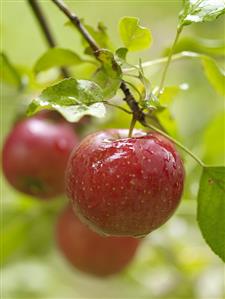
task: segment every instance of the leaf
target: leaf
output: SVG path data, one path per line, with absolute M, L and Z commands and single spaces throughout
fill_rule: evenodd
M 9 84 L 14 85 L 19 88 L 21 88 L 23 85 L 22 78 L 17 70 L 12 64 L 8 58 L 4 53 L 0 53 L 0 67 L 1 65 L 0 79 L 5 82 Z
M 194 23 L 205 22 L 213 21 L 225 12 L 225 1 L 223 0 L 184 0 L 184 8 L 181 12 L 179 18 L 179 27 L 180 27 Z
M 0 259 L 0 264 L 6 264 L 15 260 L 16 259 L 26 257 L 33 254 L 38 255 L 45 254 L 52 248 L 53 234 L 53 228 L 52 224 L 64 205 L 62 198 L 55 198 L 54 202 L 48 202 L 44 205 L 40 202 L 33 198 L 25 195 L 15 194 L 11 200 L 3 204 L 3 209 L 4 217 L 3 222 L 0 228 L 1 237 L 1 241 L 4 245 Z M 40 220 L 39 225 L 37 225 L 37 220 Z
M 225 135 L 224 134 L 225 113 L 224 111 L 221 113 L 210 122 L 208 126 L 205 130 L 204 137 L 204 143 L 203 141 L 205 155 L 204 153 L 204 160 L 207 164 L 224 165 L 225 165 L 225 147 L 224 138 L 220 137 Z
M 17 216 L 11 219 L 13 219 L 11 223 L 5 224 L 4 223 L 4 227 L 5 228 L 1 227 L 1 241 L 3 245 L 4 243 L 4 249 L 1 255 L 0 260 L 0 264 L 4 263 L 13 255 L 25 244 L 26 244 L 26 233 L 30 227 L 32 221 L 29 217 L 25 217 L 25 215 L 20 216 L 16 215 Z
M 159 100 L 160 106 L 158 110 L 156 110 L 156 114 L 162 126 L 166 128 L 167 132 L 174 137 L 179 137 L 177 125 L 174 117 L 173 114 L 169 108 L 169 107 L 173 100 L 178 94 L 181 90 L 186 90 L 188 87 L 188 85 L 184 83 L 178 86 L 166 86 L 162 91 L 159 96 Z
M 214 59 L 206 55 L 204 55 L 194 52 L 185 51 L 180 53 L 182 57 L 196 58 L 200 59 L 201 63 L 202 63 L 205 75 L 209 82 L 212 86 L 219 94 L 223 96 L 225 93 L 224 83 L 225 77 L 225 72 L 219 67 Z
M 61 48 L 53 48 L 51 49 L 50 49 L 41 56 L 36 63 L 34 67 L 34 71 L 37 73 L 42 72 L 40 71 L 45 71 L 51 68 L 56 67 L 68 66 L 77 65 L 81 64 L 83 61 L 77 54 L 70 50 Z
M 118 48 L 115 53 L 115 58 L 118 64 L 121 65 L 125 63 L 126 63 L 126 58 L 128 51 L 128 49 L 127 48 L 121 47 L 122 48 Z
M 225 72 L 221 69 L 218 66 L 215 61 L 211 58 L 207 56 L 202 56 L 201 59 L 205 74 L 208 80 L 212 86 L 220 95 L 224 96 L 225 94 Z
M 150 30 L 146 28 L 139 25 L 140 22 L 138 18 L 134 17 L 124 17 L 120 20 L 119 25 L 119 31 L 121 39 L 123 42 L 126 48 L 131 51 L 137 51 L 146 49 L 150 47 L 152 40 L 152 36 Z
M 144 71 L 142 67 L 142 63 L 140 58 L 139 63 L 138 76 L 143 86 L 142 90 L 141 95 L 140 105 L 145 109 L 145 108 L 147 109 L 158 106 L 159 102 L 158 103 L 158 99 L 152 92 L 150 81 L 145 77 Z
M 97 28 L 97 30 L 90 25 L 86 24 L 84 24 L 85 27 L 89 33 L 96 41 L 98 45 L 102 48 L 107 48 L 111 49 L 112 48 L 112 44 L 109 38 L 107 31 L 107 27 L 101 22 L 99 22 Z
M 94 75 L 92 78 L 94 82 L 96 82 L 102 88 L 103 92 L 103 97 L 105 100 L 110 99 L 114 96 L 119 88 L 121 83 L 121 79 L 119 78 L 113 78 L 108 75 L 104 68 L 100 68 Z
M 86 23 L 82 20 L 81 21 L 82 23 L 88 32 L 93 38 L 96 42 L 100 48 L 106 48 L 111 49 L 113 48 L 112 43 L 109 38 L 107 31 L 107 27 L 101 22 L 98 23 L 97 29 L 96 29 L 92 26 L 88 24 L 84 24 Z M 65 24 L 68 26 L 69 26 L 77 32 L 77 30 L 74 25 L 71 21 L 69 21 Z M 88 46 L 88 44 L 86 40 L 82 37 L 82 42 L 84 46 Z M 92 53 L 92 50 L 91 49 L 90 54 Z M 90 52 L 86 53 L 89 54 L 89 53 Z M 86 49 L 85 51 L 87 51 Z M 89 50 L 89 47 L 88 48 Z
M 175 98 L 180 91 L 183 90 L 187 90 L 188 88 L 188 84 L 184 83 L 177 86 L 168 86 L 164 87 L 162 91 L 159 96 L 159 98 L 160 104 L 164 106 L 165 108 L 167 105 L 167 104 L 172 102 L 173 98 Z
M 124 67 L 122 68 L 128 69 L 126 68 L 130 69 L 131 68 L 133 70 L 137 70 L 138 72 L 139 68 L 138 67 L 134 65 L 127 62 L 126 59 L 128 53 L 128 49 L 123 47 L 119 48 L 115 51 L 115 56 L 114 56 L 116 61 L 121 68 Z
M 109 99 L 113 97 L 116 93 L 121 83 L 122 77 L 122 73 L 121 69 L 119 65 L 116 61 L 114 56 L 113 53 L 108 50 L 104 49 L 101 49 L 98 53 L 98 60 L 101 62 L 102 66 L 97 71 L 94 75 L 92 79 L 99 85 L 100 85 L 103 90 L 103 95 L 104 99 Z
M 213 251 L 225 262 L 225 219 L 224 215 L 225 211 L 225 167 L 204 167 L 200 182 L 198 197 L 198 202 L 197 217 L 200 228 L 204 238 Z
M 94 82 L 86 80 L 78 80 L 72 78 L 68 79 L 65 79 L 54 85 L 47 88 L 43 91 L 39 97 L 32 101 L 28 108 L 27 113 L 28 115 L 32 115 L 43 109 L 48 109 L 55 110 L 62 114 L 68 121 L 72 122 L 76 122 L 80 120 L 84 115 L 90 115 L 98 117 L 104 117 L 105 113 L 105 108 L 103 103 L 101 103 L 103 100 L 103 92 L 100 86 L 99 86 Z
M 224 40 L 220 40 L 214 39 L 215 40 L 209 39 L 199 38 L 188 36 L 181 38 L 176 45 L 173 54 L 179 53 L 183 51 L 189 51 L 196 52 L 200 54 L 204 54 L 214 56 L 216 57 L 225 56 L 225 44 Z M 170 49 L 171 48 L 167 48 L 163 53 L 163 56 L 168 56 Z

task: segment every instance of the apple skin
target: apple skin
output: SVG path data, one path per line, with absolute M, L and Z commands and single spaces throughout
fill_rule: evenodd
M 182 194 L 184 179 L 184 171 L 183 164 L 177 151 L 172 143 L 160 134 L 154 132 L 146 134 L 142 131 L 135 131 L 132 138 L 127 138 L 128 134 L 128 130 L 113 130 L 113 129 L 92 134 L 85 138 L 81 143 L 78 148 L 71 153 L 66 172 L 66 188 L 68 197 L 71 199 L 75 211 L 82 221 L 89 225 L 92 229 L 104 234 L 117 236 L 121 235 L 141 237 L 146 235 L 166 222 L 174 212 L 178 205 Z
M 133 258 L 140 242 L 138 239 L 127 237 L 104 237 L 92 231 L 75 216 L 70 206 L 68 206 L 59 217 L 56 228 L 56 238 L 59 249 L 70 263 L 76 268 L 88 274 L 103 277 L 118 273 L 126 267 Z
M 45 199 L 54 197 L 61 194 L 65 191 L 65 183 L 64 178 L 67 162 L 70 154 L 73 148 L 78 145 L 78 139 L 70 125 L 66 124 L 66 122 L 60 123 L 53 123 L 43 119 L 39 119 L 34 117 L 23 120 L 17 123 L 9 134 L 3 147 L 3 172 L 9 183 L 17 190 L 36 197 Z

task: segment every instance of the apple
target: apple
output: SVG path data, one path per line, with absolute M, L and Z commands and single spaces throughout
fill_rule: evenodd
M 56 111 L 52 110 L 43 110 L 39 112 L 33 117 L 40 119 L 47 120 L 50 122 L 57 123 L 64 122 L 70 124 L 70 123 L 65 120 L 61 114 Z M 71 125 L 72 127 L 72 122 Z
M 107 237 L 101 236 L 91 230 L 77 218 L 72 210 L 71 206 L 68 206 L 59 217 L 56 226 L 56 238 L 59 249 L 66 258 L 73 266 L 81 271 L 97 276 L 101 276 L 102 277 L 118 273 L 126 267 L 133 258 L 140 242 L 139 240 L 131 237 Z
M 88 125 L 91 125 L 92 119 L 92 117 L 87 115 L 82 117 L 78 122 L 72 123 L 65 120 L 65 119 L 59 112 L 52 110 L 44 109 L 46 110 L 42 110 L 33 116 L 33 118 L 39 118 L 37 119 L 48 120 L 49 122 L 56 123 L 66 123 L 70 125 L 74 130 L 77 136 L 82 136 Z M 27 119 L 27 117 L 24 111 L 24 109 L 21 113 L 17 113 L 16 119 L 14 120 L 14 124 L 18 124 L 17 123 L 26 119 Z
M 27 194 L 42 198 L 51 198 L 61 194 L 65 189 L 64 178 L 67 161 L 72 149 L 78 145 L 78 139 L 70 125 L 65 122 L 53 123 L 47 120 L 34 117 L 23 120 L 17 123 L 9 134 L 3 147 L 3 172 L 9 183 L 18 190 Z
M 50 110 L 43 110 L 41 111 L 35 115 L 36 118 L 50 120 L 48 121 L 57 123 L 61 122 L 65 122 L 69 124 L 73 129 L 77 135 L 82 137 L 84 134 L 86 128 L 91 125 L 92 117 L 87 115 L 82 117 L 78 122 L 72 123 L 66 121 L 61 114 L 56 111 Z
M 68 197 L 72 200 L 73 207 L 80 219 L 93 229 L 98 232 L 116 236 L 124 235 L 129 236 L 144 236 L 156 229 L 166 222 L 174 212 L 178 205 L 182 195 L 184 179 L 184 171 L 183 164 L 179 155 L 173 144 L 166 138 L 159 134 L 154 132 L 146 133 L 142 131 L 135 131 L 132 138 L 128 138 L 128 130 L 114 130 L 112 129 L 95 133 L 87 136 L 71 154 L 68 162 L 66 174 L 66 188 Z

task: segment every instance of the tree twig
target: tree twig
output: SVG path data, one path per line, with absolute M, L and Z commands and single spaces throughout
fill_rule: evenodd
M 86 29 L 81 22 L 78 16 L 73 12 L 71 12 L 69 8 L 65 5 L 64 1 L 60 0 L 52 0 L 52 1 L 69 19 L 79 31 L 84 38 L 88 43 L 93 51 L 93 53 L 98 60 L 98 55 L 100 50 L 99 46 Z M 124 100 L 128 105 L 133 113 L 135 120 L 141 122 L 143 126 L 145 123 L 145 116 L 143 112 L 140 108 L 137 102 L 124 81 L 121 82 L 120 88 L 123 92 L 125 96 Z
M 163 131 L 162 131 L 157 127 L 151 124 L 147 124 L 145 116 L 146 116 L 131 93 L 129 89 L 124 81 L 121 82 L 120 88 L 123 92 L 125 96 L 124 101 L 127 103 L 133 114 L 129 135 L 131 135 L 132 130 L 136 121 L 142 124 L 143 126 L 153 130 L 168 138 L 169 139 L 187 153 L 201 166 L 204 167 L 204 163 L 187 148 L 178 141 L 173 138 Z M 77 16 L 69 10 L 62 0 L 52 0 L 52 2 L 56 4 L 61 11 L 67 16 L 76 27 L 89 44 L 92 49 L 94 54 L 97 59 L 98 57 L 98 53 L 100 50 L 100 48 L 96 42 L 82 24 Z M 171 58 L 172 58 L 173 49 L 172 49 L 167 62 L 166 66 L 164 70 L 163 76 L 160 87 L 162 88 Z M 176 39 L 172 48 L 175 47 L 176 42 L 179 36 L 179 32 Z M 35 0 L 28 0 L 30 4 L 36 2 Z M 40 19 L 37 20 L 41 23 Z
M 54 48 L 56 46 L 56 42 L 50 29 L 43 12 L 37 0 L 27 0 L 37 20 L 47 42 L 50 48 Z M 62 76 L 66 78 L 71 76 L 69 74 L 69 73 L 67 69 L 62 67 L 63 68 L 60 68 Z
M 74 12 L 70 11 L 70 9 L 65 5 L 64 1 L 58 0 L 52 0 L 52 2 L 56 4 L 56 5 L 69 19 L 75 26 L 79 31 L 88 43 L 92 49 L 96 57 L 97 53 L 100 49 L 100 48 L 96 42 L 89 33 L 85 27 L 84 27 L 79 18 Z

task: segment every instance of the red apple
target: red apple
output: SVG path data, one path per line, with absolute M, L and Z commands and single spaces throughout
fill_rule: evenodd
M 64 192 L 64 178 L 67 161 L 70 153 L 74 146 L 78 145 L 78 140 L 72 128 L 64 122 L 62 123 L 52 123 L 43 119 L 34 118 L 26 119 L 17 123 L 13 128 L 6 140 L 3 149 L 3 169 L 5 176 L 11 185 L 21 192 L 41 198 L 51 198 Z
M 69 206 L 59 217 L 56 229 L 56 236 L 58 245 L 61 251 L 70 263 L 78 269 L 87 273 L 98 276 L 107 276 L 119 272 L 127 266 L 134 256 L 140 241 L 137 239 L 129 237 L 103 237 L 92 231 L 77 218 Z
M 58 123 L 62 122 L 66 123 L 67 121 L 65 120 L 61 114 L 56 111 L 52 110 L 43 110 L 39 112 L 33 117 L 40 119 L 47 120 L 54 123 Z M 71 124 L 71 127 L 72 125 L 73 124 L 68 122 L 68 124 Z
M 71 198 L 74 208 L 81 220 L 86 223 L 94 230 L 110 235 L 144 236 L 157 228 L 166 222 L 174 212 L 181 198 L 183 188 L 184 176 L 184 170 L 182 162 L 179 155 L 174 146 L 169 140 L 155 132 L 147 134 L 141 131 L 136 131 L 131 139 L 127 137 L 127 130 L 109 130 L 107 131 L 95 133 L 85 138 L 78 148 L 73 151 L 70 157 L 67 168 L 66 177 L 66 186 L 68 197 Z

